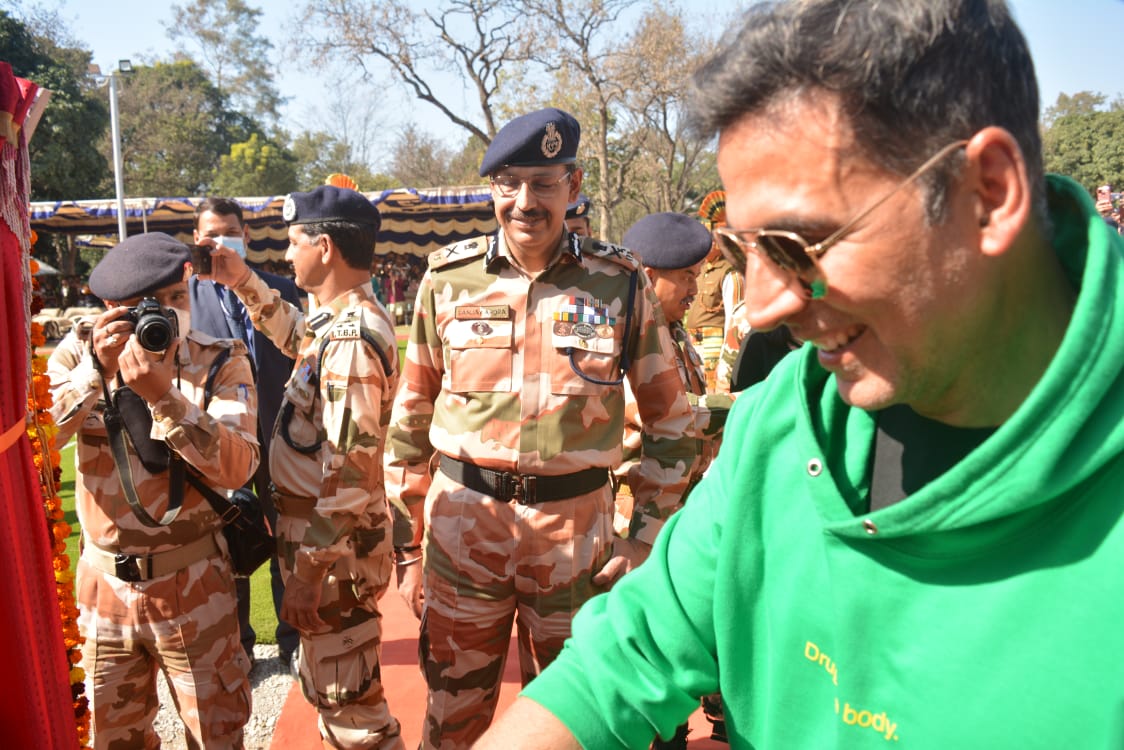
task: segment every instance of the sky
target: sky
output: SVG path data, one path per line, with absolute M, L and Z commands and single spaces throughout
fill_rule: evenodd
M 1053 104 L 1059 93 L 1071 94 L 1085 90 L 1103 93 L 1109 102 L 1124 93 L 1124 59 L 1118 59 L 1124 27 L 1124 0 L 1009 0 L 1017 20 L 1027 36 L 1036 65 L 1043 109 Z M 146 0 L 38 0 L 48 8 L 57 8 L 75 38 L 93 51 L 93 59 L 105 72 L 116 67 L 117 60 L 127 58 L 137 62 L 153 58 L 167 59 L 177 44 L 168 39 L 165 26 L 174 19 L 169 3 Z M 348 88 L 322 79 L 302 61 L 285 58 L 285 52 L 300 44 L 300 33 L 294 30 L 294 16 L 304 0 L 248 0 L 248 4 L 263 11 L 259 32 L 272 39 L 278 59 L 275 64 L 281 94 L 292 98 L 282 111 L 282 126 L 294 133 L 304 130 L 332 130 L 333 118 L 328 114 L 332 99 Z M 446 122 L 436 108 L 414 101 L 406 91 L 384 81 L 385 93 L 378 99 L 388 110 L 377 135 L 388 146 L 401 128 L 414 122 L 421 130 L 457 146 L 464 133 Z M 712 0 L 676 0 L 692 16 L 703 18 L 713 16 L 717 4 Z M 447 84 L 446 95 L 461 96 L 460 83 L 454 79 Z M 464 98 L 465 111 L 474 111 Z M 434 0 L 422 0 L 422 4 L 435 4 Z M 0 2 L 0 8 L 14 1 Z

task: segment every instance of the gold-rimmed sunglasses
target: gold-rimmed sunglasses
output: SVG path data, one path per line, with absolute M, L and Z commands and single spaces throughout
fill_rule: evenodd
M 797 280 L 812 299 L 821 299 L 826 295 L 828 288 L 827 277 L 818 259 L 837 243 L 855 226 L 901 190 L 912 183 L 950 154 L 966 145 L 968 140 L 960 140 L 947 145 L 925 162 L 899 184 L 822 241 L 812 244 L 795 232 L 776 229 L 738 229 L 718 226 L 711 231 L 723 255 L 735 268 L 744 274 L 746 267 L 746 255 L 751 249 Z

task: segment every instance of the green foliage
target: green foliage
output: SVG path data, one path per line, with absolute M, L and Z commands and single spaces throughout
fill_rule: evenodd
M 197 64 L 186 59 L 172 63 L 156 63 L 150 66 L 135 66 L 132 74 L 123 78 L 119 88 L 119 112 L 125 193 L 130 196 L 190 196 L 209 193 L 210 183 L 223 154 L 227 154 L 234 143 L 249 138 L 251 127 L 243 116 L 228 110 L 226 98 Z M 107 153 L 112 153 L 108 139 L 102 144 Z
M 248 140 L 231 146 L 230 154 L 222 156 L 212 187 L 213 192 L 220 195 L 237 196 L 262 196 L 288 193 L 298 188 L 296 159 L 289 150 L 253 133 Z
M 1082 184 L 1092 193 L 1097 186 L 1108 183 L 1118 188 L 1124 187 L 1124 110 L 1117 108 L 1107 110 L 1097 109 L 1105 101 L 1103 96 L 1082 92 L 1072 97 L 1060 95 L 1058 105 L 1046 111 L 1051 124 L 1043 130 L 1043 152 L 1046 171 L 1068 175 Z
M 85 75 L 92 55 L 88 50 L 70 45 L 58 38 L 61 29 L 56 20 L 49 24 L 38 24 L 39 28 L 52 30 L 57 36 L 42 33 L 0 9 L 0 57 L 11 64 L 15 74 L 52 91 L 51 99 L 28 146 L 31 168 L 31 200 L 52 200 L 104 197 L 111 188 L 109 161 L 96 149 L 96 141 L 109 127 L 108 105 L 92 89 L 93 84 Z

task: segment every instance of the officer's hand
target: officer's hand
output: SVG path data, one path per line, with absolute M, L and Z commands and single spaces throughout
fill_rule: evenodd
M 211 246 L 211 262 L 212 268 L 210 274 L 197 274 L 200 279 L 215 281 L 229 287 L 236 287 L 243 283 L 249 278 L 251 271 L 243 258 L 235 250 L 216 244 L 213 238 L 202 238 L 197 244 Z
M 280 615 L 282 620 L 290 624 L 304 636 L 328 631 L 331 627 L 321 619 L 318 613 L 321 596 L 321 581 L 314 584 L 305 581 L 294 574 L 286 582 Z
M 399 594 L 416 617 L 421 618 L 424 602 L 423 567 L 420 561 L 406 566 L 396 565 L 396 577 Z
M 601 570 L 593 575 L 592 582 L 597 586 L 608 588 L 623 576 L 646 560 L 651 550 L 651 546 L 637 540 L 614 537 L 611 557 Z
M 156 403 L 171 389 L 176 370 L 176 361 L 180 342 L 178 338 L 164 352 L 151 352 L 143 348 L 134 336 L 130 336 L 119 359 L 120 371 L 124 383 L 151 405 Z
M 97 316 L 90 334 L 94 355 L 107 382 L 117 375 L 119 367 L 118 360 L 129 341 L 133 328 L 132 323 L 120 319 L 126 314 L 127 308 L 116 306 Z

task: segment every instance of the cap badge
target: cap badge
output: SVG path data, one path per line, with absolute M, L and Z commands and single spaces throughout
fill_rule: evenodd
M 548 158 L 554 158 L 561 151 L 563 144 L 563 140 L 554 123 L 552 122 L 546 125 L 546 131 L 541 143 L 541 147 L 543 155 Z
M 296 216 L 296 205 L 294 200 L 291 195 L 287 195 L 283 205 L 282 214 L 283 220 L 290 223 Z

